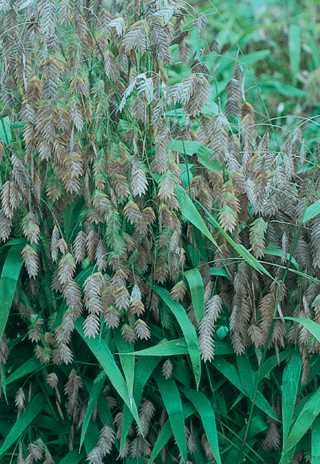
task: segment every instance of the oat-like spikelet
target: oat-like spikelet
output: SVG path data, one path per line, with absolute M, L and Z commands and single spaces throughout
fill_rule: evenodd
M 155 413 L 155 408 L 153 404 L 150 400 L 144 400 L 141 405 L 140 410 L 141 430 L 142 433 L 144 437 L 146 437 L 149 431 L 151 423 L 151 421 Z
M 103 464 L 105 456 L 111 452 L 112 447 L 115 440 L 115 435 L 112 429 L 108 426 L 104 426 L 101 430 L 99 439 L 96 446 L 92 449 L 88 455 L 87 460 L 90 464 Z
M 130 311 L 131 313 L 136 315 L 139 317 L 144 313 L 145 309 L 144 305 L 142 301 L 142 298 L 140 289 L 136 283 L 133 287 L 130 298 Z
M 38 243 L 40 236 L 40 228 L 37 219 L 36 215 L 32 212 L 30 212 L 24 217 L 23 222 L 23 232 L 26 238 L 31 244 L 34 243 Z
M 114 274 L 112 281 L 113 293 L 115 305 L 119 310 L 124 309 L 128 309 L 130 302 L 130 295 L 127 289 L 126 284 L 126 279 L 124 274 L 121 269 Z
M 150 330 L 146 322 L 141 319 L 138 319 L 135 323 L 135 332 L 137 336 L 138 339 L 143 340 L 148 340 L 151 336 Z
M 4 336 L 0 338 L 0 366 L 6 364 L 8 358 L 9 352 L 8 344 L 7 340 L 8 339 Z
M 163 377 L 167 380 L 172 377 L 173 369 L 173 365 L 169 358 L 163 363 L 162 368 L 162 373 Z
M 9 218 L 8 218 L 3 209 L 0 209 L 0 240 L 3 242 L 7 241 L 9 239 L 11 231 L 12 225 L 12 220 Z
M 133 344 L 136 340 L 137 337 L 134 328 L 133 328 L 128 324 L 124 324 L 121 329 L 121 333 L 125 341 L 126 341 L 131 344 Z
M 74 242 L 73 243 L 73 252 L 75 259 L 77 263 L 81 263 L 85 258 L 86 254 L 86 243 L 87 239 L 86 235 L 84 231 L 80 230 L 75 238 Z
M 74 418 L 78 411 L 79 403 L 79 397 L 80 391 L 83 387 L 82 379 L 76 372 L 73 368 L 69 375 L 68 380 L 64 388 L 64 392 L 67 398 L 67 408 L 68 414 Z
M 212 361 L 214 357 L 214 343 L 213 336 L 216 322 L 218 318 L 222 308 L 222 301 L 219 295 L 215 295 L 208 300 L 205 310 L 205 314 L 199 325 L 199 340 L 202 360 L 207 361 Z
M 18 413 L 22 413 L 21 412 L 25 407 L 26 398 L 25 397 L 25 393 L 22 387 L 20 387 L 17 392 L 16 394 L 15 401 L 15 406 L 17 407 L 18 411 Z
M 132 194 L 139 197 L 145 194 L 148 188 L 148 183 L 144 170 L 143 170 L 140 162 L 136 159 L 132 161 L 131 182 Z
M 268 419 L 269 426 L 264 440 L 263 443 L 263 448 L 267 450 L 278 449 L 280 445 L 280 435 L 277 423 L 271 419 Z
M 267 222 L 262 218 L 258 218 L 250 225 L 250 241 L 252 248 L 253 253 L 257 258 L 261 258 L 264 256 L 265 244 L 265 235 L 267 231 Z
M 16 184 L 12 181 L 6 181 L 2 186 L 1 192 L 1 196 L 2 208 L 7 218 L 11 219 L 13 216 L 15 210 L 18 206 L 20 201 L 20 197 Z
M 33 279 L 37 277 L 39 270 L 39 260 L 37 252 L 30 245 L 26 245 L 23 249 L 22 251 L 22 255 L 25 267 L 26 267 L 29 277 Z
M 74 258 L 71 253 L 68 253 L 61 257 L 58 268 L 58 276 L 59 282 L 61 286 L 67 285 L 68 283 L 72 281 L 74 274 L 76 266 L 76 263 Z
M 187 288 L 185 283 L 182 279 L 181 281 L 179 281 L 172 287 L 171 292 L 170 292 L 173 299 L 179 302 L 183 301 L 183 300 L 185 297 L 187 290 Z
M 103 305 L 101 297 L 104 283 L 102 274 L 98 272 L 88 277 L 84 285 L 84 299 L 86 308 L 89 314 L 84 322 L 84 332 L 86 336 L 90 337 L 94 337 L 98 334 L 100 325 L 100 316 L 103 311 Z

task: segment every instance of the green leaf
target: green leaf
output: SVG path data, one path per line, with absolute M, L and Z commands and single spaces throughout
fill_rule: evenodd
M 318 417 L 314 422 L 312 427 L 311 440 L 311 464 L 320 464 L 320 418 Z
M 320 214 L 320 200 L 319 200 L 315 202 L 305 209 L 303 217 L 303 222 L 304 224 L 308 222 Z
M 11 125 L 10 120 L 8 116 L 5 117 L 1 118 L 0 119 L 0 142 L 2 142 L 7 145 L 11 143 L 12 142 L 12 138 Z
M 0 320 L 0 340 L 2 336 L 3 336 L 9 315 L 15 293 L 21 270 L 22 266 L 21 247 L 11 247 L 7 255 L 2 271 L 0 281 L 0 299 L 1 303 Z
M 183 410 L 182 403 L 179 391 L 176 384 L 174 380 L 170 379 L 166 380 L 159 374 L 156 378 L 157 382 L 164 406 L 168 414 L 170 425 L 177 444 L 182 458 L 186 461 L 187 455 L 187 449 L 185 432 L 184 425 L 184 415 Z
M 59 464 L 78 464 L 83 458 L 83 456 L 75 451 L 73 451 L 69 453 L 60 461 L 59 460 Z
M 181 338 L 173 340 L 163 340 L 156 345 L 145 349 L 130 353 L 126 353 L 127 358 L 132 355 L 137 356 L 170 356 L 183 355 L 188 354 L 188 348 L 184 339 L 185 338 Z
M 293 321 L 298 323 L 305 327 L 317 340 L 319 343 L 320 341 L 320 324 L 317 323 L 309 319 L 308 319 L 301 317 L 291 317 L 287 316 L 283 319 Z
M 314 393 L 310 394 L 295 422 L 293 425 L 288 437 L 286 451 L 288 452 L 295 447 L 309 430 L 317 417 L 320 413 L 320 389 L 317 389 Z
M 210 171 L 216 172 L 219 171 L 223 171 L 223 167 L 222 163 L 216 160 L 212 159 L 214 154 L 210 148 L 196 141 L 186 140 L 181 140 L 173 139 L 169 145 L 169 149 L 187 155 L 191 156 L 196 153 L 199 163 L 206 167 Z
M 160 453 L 162 449 L 164 449 L 167 444 L 171 438 L 173 434 L 169 420 L 163 426 L 156 440 L 152 450 L 148 464 L 153 464 L 153 463 Z M 191 416 L 195 412 L 192 406 L 188 404 L 183 404 L 184 419 L 185 419 Z
M 290 65 L 293 78 L 296 80 L 300 69 L 301 42 L 301 30 L 299 26 L 295 24 L 291 24 L 289 28 L 288 41 L 289 53 L 290 61 Z
M 152 373 L 155 368 L 159 362 L 159 359 L 153 358 L 148 358 L 146 359 L 139 359 L 137 362 L 134 390 L 134 397 L 137 405 L 139 406 L 142 395 L 144 388 Z M 132 417 L 127 406 L 125 406 L 123 410 L 123 414 L 122 418 L 121 427 L 120 452 L 121 450 L 122 452 L 126 445 L 127 436 L 129 432 L 132 422 Z
M 3 443 L 0 449 L 0 457 L 2 457 L 8 450 L 13 445 L 17 443 L 19 438 L 24 432 L 32 422 L 40 413 L 44 405 L 44 399 L 43 394 L 39 393 L 34 396 L 30 403 L 27 406 L 25 410 L 17 420 L 10 430 Z
M 263 60 L 268 56 L 270 55 L 270 50 L 266 49 L 265 50 L 261 50 L 254 52 L 249 53 L 245 55 L 240 56 L 239 61 L 240 64 L 245 66 L 252 65 L 259 61 Z
M 104 372 L 101 372 L 94 381 L 90 392 L 86 410 L 82 424 L 80 442 L 80 448 L 81 450 L 86 434 L 87 430 L 95 408 L 99 397 L 104 385 L 106 376 Z
M 271 274 L 267 270 L 248 250 L 241 244 L 236 243 L 228 233 L 226 233 L 217 220 L 207 211 L 207 216 L 209 221 L 214 227 L 218 229 L 221 234 L 225 239 L 234 249 L 247 263 L 250 266 L 256 270 L 260 273 L 265 275 L 272 279 Z
M 79 318 L 75 324 L 78 332 L 93 354 L 96 358 L 109 379 L 112 385 L 128 407 L 138 426 L 140 429 L 140 420 L 135 402 L 130 400 L 127 386 L 123 377 L 105 340 L 98 337 L 94 338 L 90 338 L 85 336 L 82 328 L 83 318 Z
M 177 198 L 181 211 L 182 215 L 191 223 L 206 237 L 218 248 L 219 248 L 217 243 L 210 232 L 205 223 L 202 217 L 191 199 L 185 191 L 181 186 L 177 185 L 176 188 L 176 194 Z
M 6 385 L 8 385 L 21 378 L 32 373 L 33 372 L 37 371 L 43 367 L 40 362 L 36 359 L 35 358 L 31 358 L 21 365 L 13 372 L 7 377 L 6 381 Z
M 202 277 L 200 271 L 197 269 L 191 269 L 193 270 L 185 271 L 184 275 L 187 281 L 191 292 L 192 302 L 193 307 L 195 314 L 197 322 L 199 322 L 202 320 L 204 313 L 204 285 Z
M 169 292 L 165 289 L 159 287 L 155 287 L 154 290 L 160 297 L 171 311 L 177 320 L 180 326 L 183 333 L 190 357 L 196 383 L 198 389 L 200 381 L 201 375 L 201 367 L 200 352 L 197 334 L 195 329 L 193 325 L 188 317 L 184 307 L 180 304 L 173 300 Z
M 273 419 L 279 421 L 272 407 L 260 391 L 257 391 L 255 396 L 252 395 L 252 392 L 248 391 L 244 388 L 242 384 L 237 370 L 235 366 L 223 359 L 217 359 L 213 361 L 214 367 L 218 370 L 239 390 L 243 395 L 248 397 L 251 401 L 255 401 L 256 406 L 267 415 Z
M 295 408 L 300 381 L 301 369 L 301 357 L 298 352 L 294 352 L 284 370 L 283 375 L 283 379 L 281 388 L 282 396 L 282 411 L 283 433 L 283 453 L 286 453 L 287 441 L 290 429 L 294 415 Z
M 186 397 L 193 405 L 195 409 L 199 415 L 211 449 L 217 463 L 217 464 L 221 464 L 221 460 L 218 441 L 218 435 L 216 425 L 215 414 L 212 406 L 209 400 L 203 393 L 199 392 L 186 388 L 182 388 L 182 392 Z
M 133 346 L 125 341 L 118 332 L 115 337 L 116 346 L 119 352 L 120 362 L 123 370 L 127 385 L 129 394 L 130 402 L 133 398 L 134 377 L 135 373 L 135 359 L 134 355 L 130 356 L 126 356 L 128 353 L 133 354 Z

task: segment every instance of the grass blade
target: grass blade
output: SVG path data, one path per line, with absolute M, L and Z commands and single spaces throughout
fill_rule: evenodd
M 184 426 L 184 415 L 183 410 L 182 403 L 179 391 L 176 384 L 174 380 L 170 379 L 166 380 L 159 374 L 157 377 L 157 382 L 164 406 L 167 411 L 171 428 L 180 452 L 182 458 L 186 461 L 187 455 L 187 449 L 185 433 Z
M 187 388 L 183 388 L 182 391 L 186 397 L 193 405 L 195 409 L 199 414 L 212 452 L 216 460 L 217 464 L 221 464 L 221 460 L 218 439 L 218 434 L 217 430 L 214 410 L 209 400 L 203 393 L 192 390 Z
M 130 401 L 134 400 L 133 399 L 133 393 L 135 370 L 135 358 L 133 352 L 133 346 L 125 341 L 118 332 L 115 337 L 116 346 L 119 352 L 120 361 L 122 368 L 126 381 L 128 389 Z M 127 356 L 127 354 L 132 354 L 132 356 Z
M 135 402 L 130 401 L 128 390 L 124 379 L 105 340 L 98 338 L 89 338 L 85 336 L 82 327 L 83 323 L 83 319 L 79 318 L 76 323 L 76 328 L 78 332 L 91 351 L 98 361 L 101 367 L 104 371 L 115 389 L 127 405 L 139 428 L 140 428 L 140 420 Z
M 191 223 L 210 241 L 218 248 L 219 247 L 206 225 L 202 217 L 191 199 L 182 187 L 178 185 L 176 188 L 176 194 L 177 198 L 182 214 L 185 218 L 187 220 Z
M 311 464 L 320 464 L 320 418 L 317 418 L 313 424 L 312 428 L 311 437 Z
M 134 387 L 134 397 L 137 405 L 139 406 L 142 395 L 144 388 L 150 377 L 153 371 L 159 362 L 159 359 L 153 358 L 142 359 L 138 360 L 136 370 L 135 382 Z M 128 433 L 132 423 L 132 416 L 127 406 L 125 406 L 123 410 L 123 414 L 121 426 L 120 452 L 125 448 Z
M 104 372 L 101 372 L 94 381 L 90 392 L 88 404 L 86 410 L 83 421 L 81 430 L 80 445 L 80 449 L 82 448 L 88 427 L 94 411 L 96 405 L 101 392 L 103 388 L 106 376 Z
M 198 323 L 202 320 L 204 313 L 204 285 L 202 277 L 200 271 L 197 269 L 192 269 L 185 272 L 184 275 L 188 283 L 190 290 L 192 299 L 192 303 L 196 318 Z
M 15 293 L 21 270 L 22 266 L 21 247 L 12 246 L 9 250 L 8 254 L 5 261 L 2 271 L 0 281 L 0 299 L 1 303 L 0 320 L 0 340 L 2 336 L 3 336 L 9 315 Z
M 294 352 L 290 360 L 286 366 L 283 373 L 283 380 L 281 388 L 282 392 L 282 410 L 283 432 L 283 453 L 286 453 L 287 441 L 294 414 L 298 391 L 299 389 L 301 370 L 301 358 L 298 352 Z
M 290 65 L 293 79 L 296 80 L 300 69 L 301 42 L 301 30 L 298 24 L 291 24 L 289 28 L 288 41 L 289 53 L 290 61 Z
M 134 356 L 157 356 L 155 357 L 183 355 L 188 354 L 188 348 L 183 337 L 178 339 L 170 340 L 163 340 L 156 345 L 149 348 L 130 353 L 123 354 L 128 357 L 133 355 Z
M 320 388 L 312 394 L 310 394 L 308 399 L 304 405 L 295 422 L 293 425 L 288 437 L 287 444 L 286 453 L 290 452 L 299 442 L 312 426 L 315 420 L 320 414 Z M 281 463 L 286 461 L 282 459 Z M 283 457 L 285 458 L 285 454 Z
M 156 292 L 168 307 L 171 311 L 177 320 L 180 326 L 183 333 L 190 357 L 196 383 L 198 389 L 200 381 L 201 375 L 201 367 L 200 352 L 198 340 L 196 331 L 189 318 L 188 317 L 184 308 L 182 305 L 173 300 L 169 292 L 163 288 L 157 287 L 155 289 Z
M 60 461 L 59 460 L 59 464 L 79 464 L 83 457 L 82 455 L 74 451 L 73 451 L 69 453 Z
M 8 450 L 13 445 L 17 442 L 19 438 L 24 432 L 32 422 L 40 413 L 43 407 L 44 403 L 44 399 L 42 394 L 38 393 L 32 400 L 21 415 L 17 420 L 10 430 L 3 443 L 0 449 L 0 457 L 2 457 Z
M 303 222 L 304 224 L 315 218 L 316 216 L 320 214 L 320 200 L 318 200 L 312 204 L 308 207 L 306 209 L 304 212 L 303 218 Z

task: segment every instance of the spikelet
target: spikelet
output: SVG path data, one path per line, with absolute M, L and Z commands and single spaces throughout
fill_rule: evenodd
M 80 230 L 75 238 L 75 239 L 73 243 L 73 252 L 76 262 L 76 263 L 80 263 L 85 259 L 86 253 L 86 245 L 87 239 L 86 235 L 84 231 Z
M 93 274 L 86 279 L 84 286 L 84 296 L 85 306 L 89 314 L 86 318 L 84 322 L 84 332 L 86 336 L 91 337 L 96 337 L 99 331 L 100 323 L 100 314 L 102 314 L 103 310 L 102 298 L 101 298 L 103 287 L 103 278 L 102 274 L 98 272 Z
M 267 230 L 267 222 L 262 218 L 256 218 L 250 226 L 250 245 L 251 243 L 253 253 L 258 259 L 264 257 L 265 243 L 265 237 Z
M 162 373 L 163 377 L 167 380 L 171 378 L 172 376 L 173 370 L 173 366 L 172 362 L 168 359 L 163 363 L 162 368 Z
M 20 387 L 17 392 L 16 394 L 15 401 L 15 405 L 17 408 L 19 413 L 25 408 L 25 404 L 26 400 L 24 391 L 22 387 Z
M 23 261 L 28 273 L 29 277 L 34 279 L 37 277 L 39 270 L 39 260 L 37 252 L 29 245 L 27 245 L 23 248 L 22 253 Z
M 146 340 L 150 339 L 151 335 L 150 330 L 145 321 L 138 319 L 135 323 L 135 332 L 138 339 L 142 340 Z
M 240 207 L 239 201 L 235 195 L 233 186 L 231 182 L 229 182 L 224 185 L 223 189 L 222 206 L 219 212 L 219 219 L 220 223 L 224 229 L 229 232 L 232 232 L 235 228 L 237 224 L 238 220 L 238 214 Z
M 142 298 L 140 289 L 137 284 L 135 284 L 131 292 L 130 301 L 130 311 L 131 313 L 136 315 L 139 317 L 144 313 L 145 309 L 144 305 L 142 301 Z
M 155 408 L 151 401 L 147 400 L 144 400 L 141 405 L 140 410 L 141 431 L 143 436 L 146 437 L 149 431 L 151 421 L 155 413 Z
M 24 217 L 23 222 L 23 232 L 27 240 L 31 243 L 38 243 L 40 234 L 40 229 L 35 214 L 32 212 L 30 212 Z
M 104 319 L 106 323 L 107 326 L 112 329 L 119 327 L 120 321 L 120 316 L 119 312 L 115 306 L 111 305 L 104 308 Z
M 104 461 L 104 457 L 111 452 L 112 447 L 115 440 L 115 434 L 109 426 L 105 425 L 101 430 L 98 442 L 96 446 L 92 449 L 88 455 L 87 459 L 90 464 L 102 464 Z
M 3 209 L 1 209 L 0 212 L 0 240 L 3 242 L 7 241 L 10 236 L 12 225 L 12 223 L 11 219 L 6 216 Z
M 136 338 L 136 333 L 134 329 L 128 324 L 124 324 L 121 329 L 121 333 L 124 340 L 131 344 L 134 343 L 137 337 Z
M 131 184 L 132 192 L 133 196 L 139 196 L 139 197 L 145 194 L 148 188 L 148 182 L 144 171 L 140 162 L 136 159 L 135 158 L 132 162 L 131 179 Z
M 113 293 L 115 305 L 119 310 L 125 309 L 124 310 L 128 309 L 130 302 L 130 295 L 127 289 L 126 284 L 126 279 L 124 273 L 120 270 L 115 273 L 115 274 L 112 279 Z
M 59 262 L 58 269 L 58 277 L 60 285 L 63 286 L 67 284 L 72 281 L 74 275 L 76 264 L 75 260 L 71 253 L 68 253 L 61 257 L 61 258 Z
M 242 73 L 239 65 L 236 65 L 234 69 L 233 76 L 228 85 L 227 90 L 228 96 L 226 110 L 226 114 L 230 117 L 231 116 L 240 117 L 240 110 L 242 98 L 241 82 L 242 78 Z
M 216 322 L 218 318 L 222 308 L 222 301 L 219 295 L 215 295 L 208 300 L 205 310 L 205 314 L 200 323 L 199 328 L 199 339 L 201 355 L 202 359 L 206 362 L 208 361 L 212 361 L 214 357 L 214 344 L 213 335 L 215 327 Z
M 171 290 L 170 293 L 173 299 L 179 302 L 183 301 L 185 297 L 187 290 L 187 288 L 185 282 L 182 280 L 176 283 Z
M 5 336 L 4 336 L 0 338 L 0 367 L 2 364 L 2 366 L 6 364 L 8 358 L 9 352 L 9 350 L 7 340 Z
M 2 209 L 4 213 L 8 219 L 12 219 L 15 210 L 18 206 L 20 201 L 20 196 L 17 188 L 15 183 L 11 181 L 6 181 L 3 185 L 1 191 L 1 197 Z
M 74 418 L 78 412 L 79 402 L 79 397 L 80 391 L 83 387 L 82 381 L 80 376 L 76 372 L 73 368 L 69 375 L 68 380 L 64 388 L 64 392 L 67 398 L 67 408 L 68 414 Z
M 148 44 L 148 39 L 146 31 L 147 26 L 144 20 L 142 20 L 135 23 L 131 26 L 129 31 L 124 35 L 123 41 L 124 49 L 126 54 L 130 54 L 131 50 L 139 50 L 143 54 L 147 50 Z

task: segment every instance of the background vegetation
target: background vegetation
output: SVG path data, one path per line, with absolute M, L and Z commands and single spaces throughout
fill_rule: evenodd
M 319 85 L 320 81 L 319 6 L 316 1 L 195 1 L 191 4 L 177 0 L 58 0 L 0 0 L 0 153 L 1 157 L 0 262 L 0 381 L 0 462 L 62 464 L 122 462 L 127 464 L 188 462 L 193 463 L 320 463 L 320 395 L 319 384 L 320 302 Z

